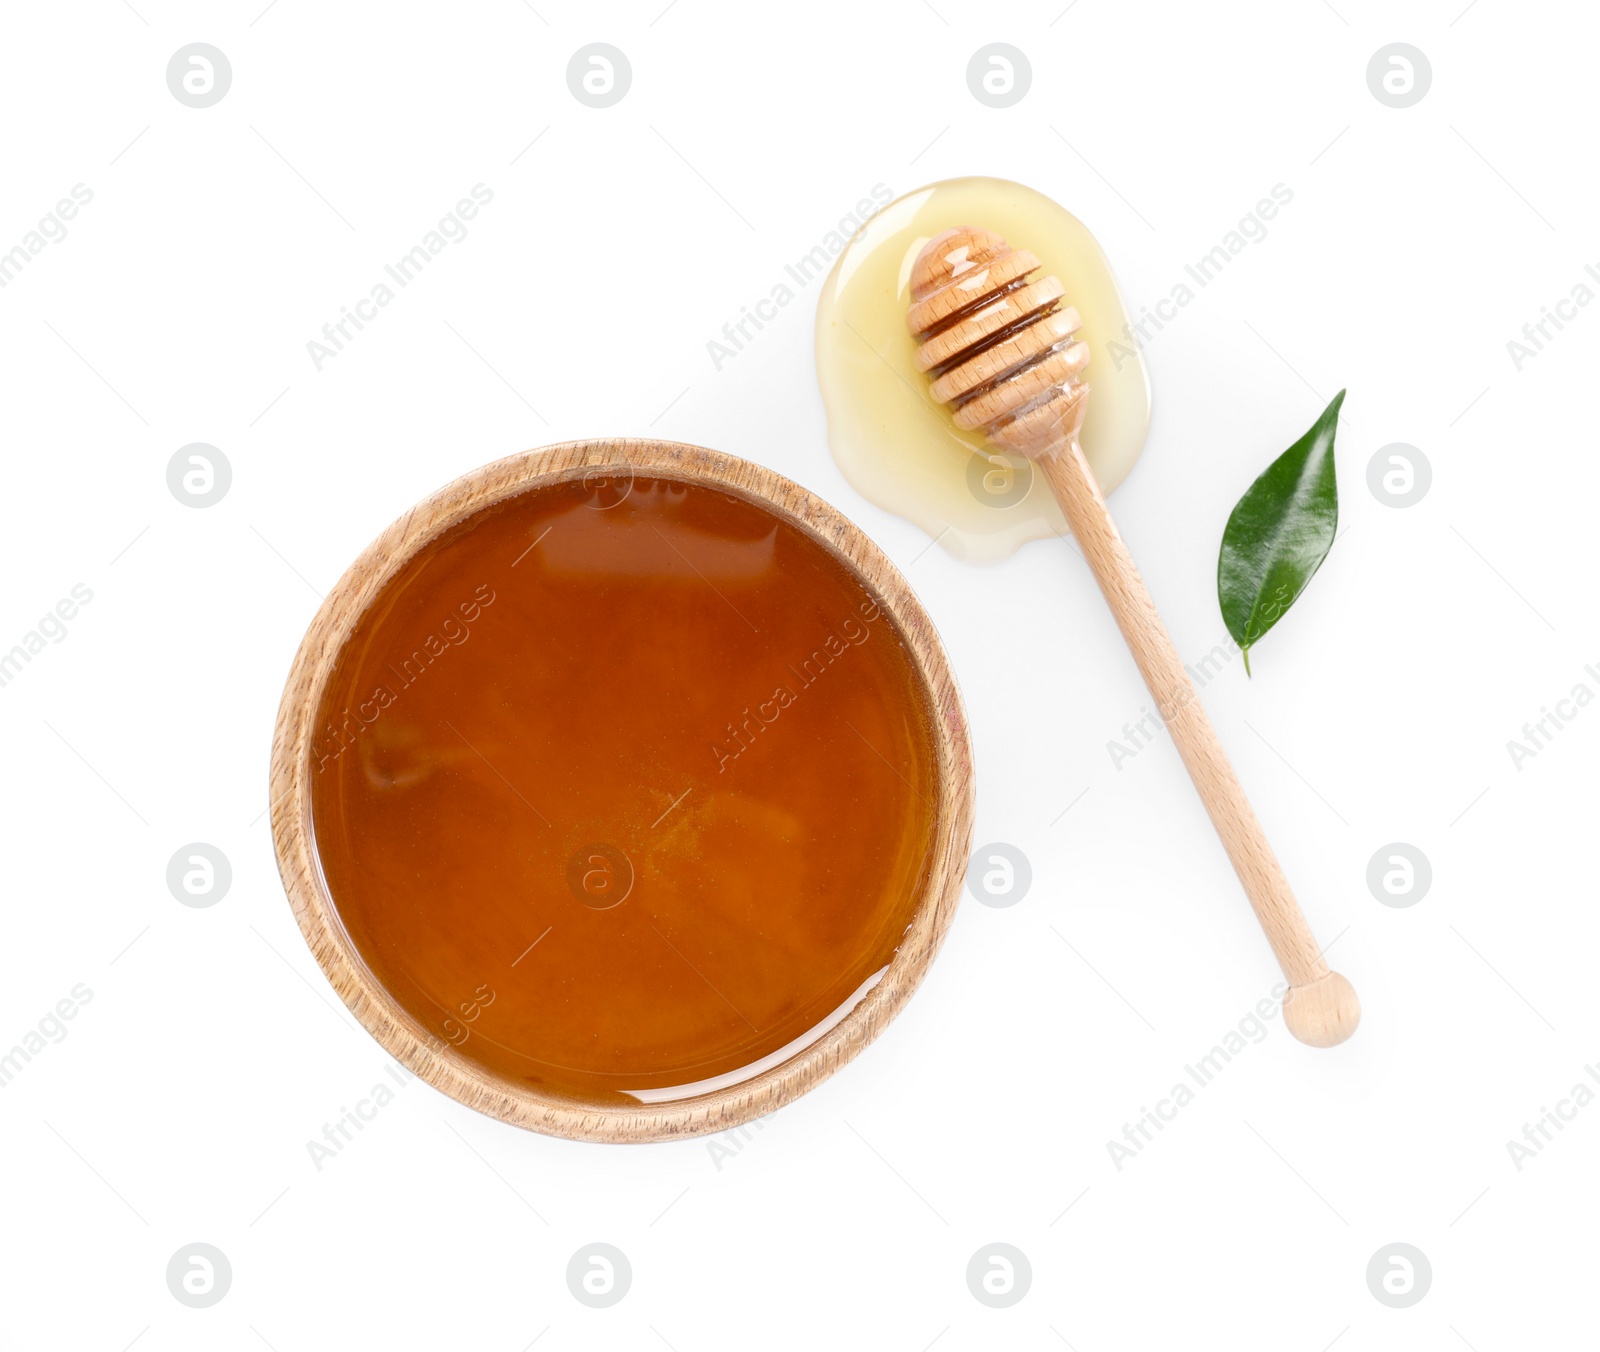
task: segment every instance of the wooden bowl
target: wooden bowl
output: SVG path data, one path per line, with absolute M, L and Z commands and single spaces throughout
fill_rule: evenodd
M 953 917 L 970 852 L 974 788 L 968 730 L 960 697 L 933 624 L 901 575 L 879 549 L 843 515 L 800 486 L 758 465 L 692 445 L 638 439 L 573 441 L 508 457 L 459 478 L 413 508 L 366 549 L 327 596 L 299 648 L 288 677 L 275 730 L 269 789 L 276 854 L 287 895 L 308 945 L 340 998 L 384 1048 L 419 1077 L 479 1112 L 549 1135 L 594 1141 L 641 1142 L 721 1131 L 772 1112 L 816 1085 L 859 1053 L 892 1019 L 921 980 Z M 581 1103 L 499 1077 L 426 1030 L 373 975 L 341 921 L 317 856 L 311 809 L 317 712 L 344 642 L 388 581 L 422 546 L 471 515 L 538 486 L 635 476 L 700 484 L 743 499 L 804 532 L 838 559 L 890 618 L 923 684 L 930 716 L 936 790 L 932 814 L 932 856 L 909 925 L 880 981 L 830 1030 L 783 1062 L 744 1081 L 697 1097 L 635 1106 Z

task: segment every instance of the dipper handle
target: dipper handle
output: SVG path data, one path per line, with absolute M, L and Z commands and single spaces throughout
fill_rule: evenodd
M 1165 628 L 1075 438 L 1036 460 L 1082 549 L 1290 986 L 1284 1000 L 1284 1021 L 1297 1040 L 1318 1047 L 1334 1046 L 1352 1035 L 1360 1019 L 1359 999 L 1348 981 L 1326 965 L 1311 930 Z

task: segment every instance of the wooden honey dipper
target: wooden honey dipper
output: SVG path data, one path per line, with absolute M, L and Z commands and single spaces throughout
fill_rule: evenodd
M 917 366 L 931 378 L 934 399 L 951 407 L 958 428 L 982 432 L 997 448 L 1022 454 L 1040 466 L 1098 582 L 1289 983 L 1284 1000 L 1285 1024 L 1299 1041 L 1318 1047 L 1334 1046 L 1352 1035 L 1361 1017 L 1358 997 L 1347 979 L 1329 968 L 1164 627 L 1078 443 L 1089 387 L 1080 380 L 1089 358 L 1076 309 L 1062 306 L 1063 286 L 1054 275 L 1030 281 L 1041 260 L 987 230 L 965 227 L 940 234 L 923 247 L 913 265 L 908 326 L 918 342 Z

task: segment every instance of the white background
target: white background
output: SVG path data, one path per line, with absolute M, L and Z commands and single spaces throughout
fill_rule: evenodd
M 0 647 L 9 648 L 79 582 L 94 599 L 0 694 L 7 834 L 0 1051 L 21 1039 L 79 982 L 94 998 L 1 1092 L 0 1349 L 42 1348 L 808 1348 L 1475 1348 L 1591 1344 L 1598 1105 L 1517 1171 L 1505 1146 L 1597 1062 L 1594 705 L 1519 770 L 1506 744 L 1597 665 L 1592 394 L 1600 307 L 1585 310 L 1518 372 L 1505 345 L 1597 265 L 1592 13 L 1502 0 L 1198 5 L 904 3 L 784 7 L 488 1 L 452 6 L 90 0 L 5 9 L 0 249 L 17 244 L 76 182 L 94 199 L 0 294 L 5 496 Z M 965 902 L 939 961 L 899 1021 L 848 1069 L 741 1140 L 619 1148 L 542 1139 L 478 1116 L 416 1082 L 319 1173 L 305 1144 L 379 1081 L 387 1058 L 335 1000 L 299 936 L 277 879 L 264 809 L 270 730 L 287 664 L 320 596 L 376 532 L 437 485 L 503 453 L 571 437 L 621 433 L 691 440 L 769 464 L 843 508 L 905 569 L 943 634 L 968 702 L 979 768 L 978 840 L 1013 842 L 1032 859 L 1033 889 L 1009 910 Z M 1115 769 L 1105 746 L 1149 701 L 1078 556 L 1050 541 L 989 569 L 963 565 L 851 491 L 831 463 L 812 366 L 810 293 L 717 373 L 705 345 L 879 181 L 897 192 L 965 172 L 1018 178 L 1058 199 L 1096 230 L 1134 307 L 1153 303 L 1280 181 L 1294 202 L 1147 350 L 1158 409 L 1145 456 L 1112 504 L 1185 658 L 1223 641 L 1213 578 L 1220 530 L 1237 495 L 1347 386 L 1338 454 L 1343 534 L 1303 600 L 1256 652 L 1252 681 L 1235 659 L 1204 696 L 1316 931 L 1365 1004 L 1355 1040 L 1321 1053 L 1270 1029 L 1120 1172 L 1106 1148 L 1275 985 L 1277 969 L 1168 742 Z M 479 181 L 495 194 L 470 231 L 319 373 L 305 347 Z M 167 860 L 189 841 L 212 842 L 232 861 L 232 890 L 210 910 L 180 907 L 165 886 Z M 634 1282 L 620 1305 L 593 1311 L 567 1292 L 568 1257 L 597 1239 L 628 1254 Z M 996 40 L 1029 54 L 1034 85 L 1012 109 L 985 108 L 966 87 L 968 57 Z M 997 1240 L 1029 1255 L 1033 1287 L 1012 1309 L 986 1309 L 967 1291 L 967 1260 Z M 199 440 L 224 450 L 234 483 L 215 508 L 180 506 L 164 480 L 174 450 Z M 621 47 L 634 69 L 627 97 L 596 111 L 568 92 L 567 59 L 592 40 Z M 166 88 L 168 57 L 197 40 L 229 55 L 233 86 L 213 108 L 183 107 Z M 168 1258 L 196 1240 L 228 1255 L 233 1285 L 212 1309 L 186 1309 L 166 1288 Z M 1365 885 L 1368 859 L 1395 840 L 1427 854 L 1434 885 L 1412 908 L 1382 907 Z M 1395 111 L 1368 92 L 1368 58 L 1396 40 L 1422 48 L 1434 71 L 1425 99 Z M 1434 484 L 1418 506 L 1387 508 L 1365 486 L 1373 452 L 1398 440 L 1425 452 Z M 1434 1270 L 1427 1297 L 1398 1311 L 1368 1293 L 1368 1259 L 1394 1241 L 1419 1246 Z

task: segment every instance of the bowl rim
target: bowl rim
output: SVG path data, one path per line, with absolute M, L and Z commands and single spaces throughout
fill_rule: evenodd
M 643 438 L 596 438 L 570 441 L 520 452 L 466 473 L 416 504 L 367 546 L 326 596 L 299 645 L 284 688 L 274 732 L 269 788 L 274 846 L 281 879 L 299 928 L 324 974 L 350 1012 L 400 1064 L 441 1091 L 483 1114 L 544 1134 L 585 1141 L 644 1142 L 706 1134 L 741 1125 L 789 1103 L 850 1061 L 885 1028 L 920 983 L 952 921 L 966 872 L 974 817 L 974 777 L 967 716 L 946 655 L 931 620 L 897 568 L 860 528 L 818 496 L 762 465 L 694 445 Z M 311 813 L 315 719 L 328 681 L 348 634 L 398 569 L 423 546 L 471 515 L 536 487 L 577 479 L 600 480 L 625 474 L 711 485 L 743 497 L 807 533 L 842 561 L 893 620 L 925 685 L 932 716 L 937 791 L 932 858 L 910 924 L 884 975 L 836 1026 L 792 1057 L 742 1082 L 694 1098 L 633 1106 L 594 1106 L 507 1081 L 471 1062 L 409 1014 L 368 969 L 341 922 L 316 855 Z

